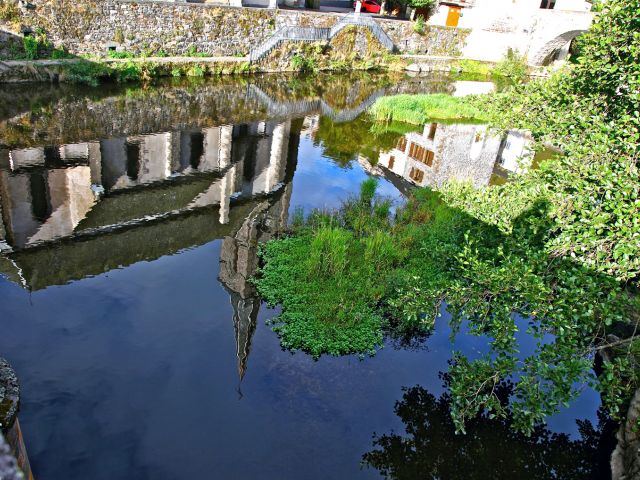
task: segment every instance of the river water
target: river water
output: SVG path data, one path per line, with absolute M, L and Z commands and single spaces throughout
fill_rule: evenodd
M 599 396 L 589 389 L 529 439 L 511 432 L 504 422 L 482 418 L 470 426 L 467 436 L 454 435 L 441 376 L 455 347 L 472 356 L 487 351 L 484 339 L 462 335 L 451 343 L 445 315 L 431 336 L 408 345 L 389 339 L 375 357 L 323 357 L 315 361 L 304 353 L 284 351 L 266 322 L 278 312 L 262 304 L 249 280 L 258 263 L 257 246 L 281 232 L 294 209 L 336 208 L 371 174 L 380 178 L 380 192 L 399 204 L 413 185 L 436 185 L 451 178 L 470 181 L 478 186 L 499 183 L 524 167 L 517 159 L 530 159 L 526 137 L 514 132 L 502 139 L 489 136 L 482 125 L 429 124 L 415 129 L 395 126 L 374 135 L 364 111 L 382 94 L 468 91 L 471 86 L 445 77 L 356 76 L 308 78 L 272 76 L 165 82 L 145 87 L 4 86 L 0 94 L 0 353 L 15 367 L 22 384 L 21 426 L 36 479 L 363 479 L 388 478 L 498 479 L 607 478 L 610 435 L 598 416 Z

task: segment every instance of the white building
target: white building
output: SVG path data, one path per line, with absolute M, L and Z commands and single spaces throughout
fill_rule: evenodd
M 571 41 L 590 27 L 593 17 L 591 13 L 592 2 L 584 0 L 475 0 L 453 1 L 442 0 L 435 14 L 429 20 L 429 24 L 434 25 L 472 29 L 462 55 L 467 58 L 488 61 L 499 61 L 510 48 L 527 56 L 531 65 L 541 65 L 549 62 L 555 52 L 562 50 L 566 52 Z

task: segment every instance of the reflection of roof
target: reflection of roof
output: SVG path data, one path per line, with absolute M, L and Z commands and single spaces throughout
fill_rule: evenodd
M 207 190 L 215 179 L 220 177 L 220 174 L 195 174 L 152 185 L 145 185 L 118 191 L 101 198 L 78 225 L 76 231 L 120 224 L 132 220 L 183 209 L 199 194 Z
M 102 273 L 138 262 L 154 260 L 162 256 L 173 254 L 183 249 L 204 244 L 212 240 L 233 234 L 253 207 L 253 203 L 242 203 L 231 208 L 228 223 L 224 225 L 217 222 L 219 208 L 215 206 L 184 212 L 178 215 L 158 221 L 152 221 L 130 227 L 99 235 L 71 238 L 9 254 L 8 257 L 21 272 L 27 287 L 36 290 L 45 288 L 52 285 L 59 285 Z M 15 280 L 15 272 L 9 277 Z

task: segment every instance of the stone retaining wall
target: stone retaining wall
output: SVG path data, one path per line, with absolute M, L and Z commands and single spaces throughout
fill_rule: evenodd
M 272 35 L 276 29 L 285 26 L 331 27 L 345 14 L 317 12 L 305 10 L 277 10 L 254 8 L 244 8 L 207 4 L 190 4 L 148 0 L 85 0 L 81 2 L 73 0 L 32 0 L 33 8 L 18 9 L 15 16 L 0 23 L 0 30 L 11 30 L 19 35 L 21 30 L 28 29 L 36 33 L 44 33 L 53 46 L 66 48 L 71 54 L 89 54 L 105 56 L 110 48 L 135 54 L 164 52 L 169 55 L 185 55 L 191 50 L 214 55 L 246 55 Z M 377 20 L 401 52 L 424 53 L 444 55 L 457 55 L 463 49 L 468 30 L 442 27 L 428 27 L 423 34 L 415 33 L 411 22 L 400 20 Z M 218 3 L 229 4 L 238 0 L 222 0 Z

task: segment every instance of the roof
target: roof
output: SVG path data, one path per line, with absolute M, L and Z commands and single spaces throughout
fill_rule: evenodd
M 446 5 L 462 7 L 473 7 L 475 4 L 475 0 L 441 0 L 439 5 Z

